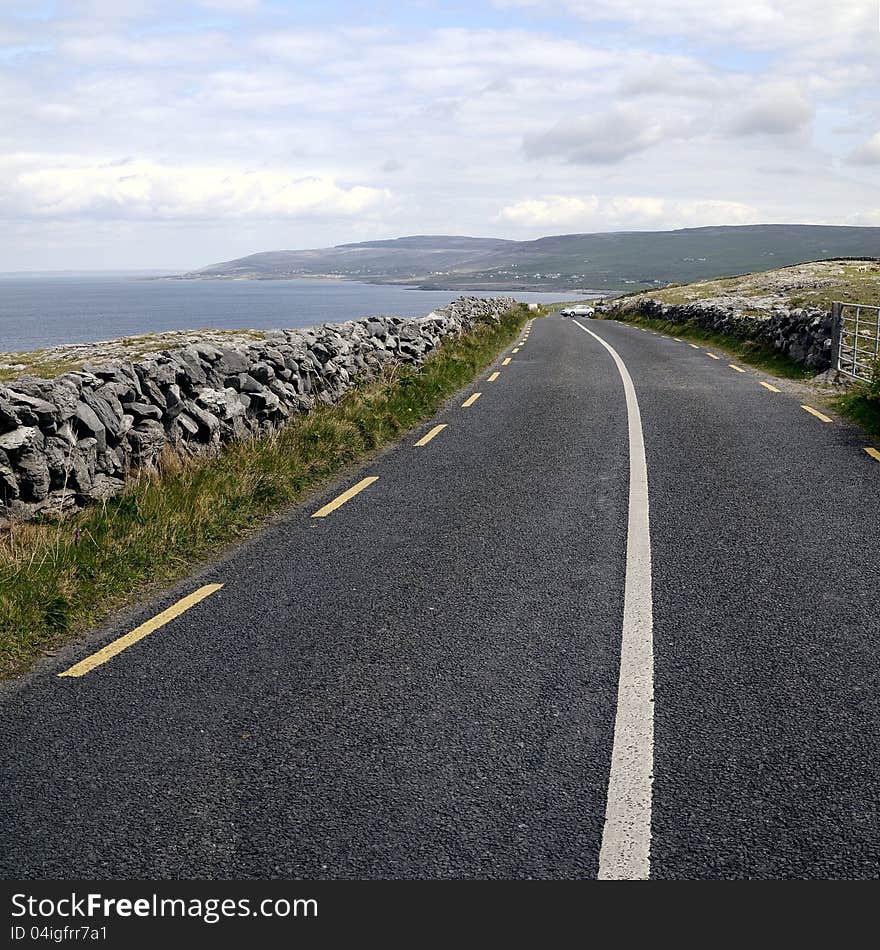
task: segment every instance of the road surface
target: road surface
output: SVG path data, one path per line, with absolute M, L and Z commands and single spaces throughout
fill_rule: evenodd
M 678 878 L 877 877 L 880 866 L 880 603 L 880 463 L 858 431 L 808 412 L 788 385 L 711 357 L 706 349 L 609 321 L 535 319 L 524 345 L 512 347 L 438 416 L 200 574 L 64 651 L 1 693 L 0 874 L 10 878 Z

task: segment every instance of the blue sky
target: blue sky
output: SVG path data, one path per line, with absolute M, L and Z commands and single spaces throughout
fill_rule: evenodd
M 0 208 L 3 270 L 136 267 L 184 269 L 265 249 L 307 247 L 416 233 L 455 233 L 524 239 L 555 233 L 787 221 L 880 225 L 880 37 L 877 0 L 746 0 L 708 4 L 700 0 L 497 0 L 481 3 L 272 2 L 268 0 L 57 0 L 43 4 L 0 1 Z

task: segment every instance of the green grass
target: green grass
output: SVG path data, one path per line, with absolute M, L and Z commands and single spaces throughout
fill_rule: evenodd
M 694 324 L 682 324 L 674 322 L 642 317 L 630 316 L 625 313 L 613 315 L 613 319 L 654 330 L 670 336 L 710 345 L 743 363 L 778 377 L 793 379 L 806 379 L 815 375 L 815 371 L 810 369 L 763 343 L 713 331 Z
M 834 397 L 831 401 L 834 408 L 852 421 L 861 426 L 869 433 L 880 438 L 880 364 L 875 370 L 873 383 L 855 386 L 849 393 Z
M 441 404 L 489 364 L 503 347 L 512 342 L 530 315 L 523 306 L 507 313 L 498 325 L 483 324 L 441 347 L 419 370 L 399 366 L 379 380 L 348 393 L 336 406 L 316 408 L 268 437 L 226 445 L 213 456 L 186 458 L 167 451 L 156 470 L 135 472 L 125 492 L 111 502 L 56 522 L 15 525 L 0 537 L 0 675 L 9 676 L 26 670 L 38 657 L 102 621 L 118 606 L 144 597 L 152 589 L 192 573 L 194 564 L 216 554 L 226 545 L 259 527 L 269 515 L 303 499 L 305 494 L 434 414 Z

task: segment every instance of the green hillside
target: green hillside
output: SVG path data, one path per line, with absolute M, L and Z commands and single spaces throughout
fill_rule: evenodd
M 750 226 L 713 227 L 654 232 L 625 232 L 559 235 L 528 241 L 442 236 L 421 236 L 343 245 L 323 249 L 264 252 L 205 268 L 186 277 L 246 277 L 264 279 L 310 276 L 333 276 L 382 283 L 397 283 L 456 290 L 509 289 L 627 291 L 773 269 L 809 261 L 845 257 L 880 258 L 880 228 L 801 225 L 758 225 Z

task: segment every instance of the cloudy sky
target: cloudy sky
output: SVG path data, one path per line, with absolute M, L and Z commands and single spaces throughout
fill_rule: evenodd
M 309 247 L 420 232 L 527 238 L 556 233 L 766 222 L 880 224 L 880 32 L 877 0 L 489 0 L 368 3 L 316 0 L 0 0 L 0 269 L 193 267 L 261 250 Z

